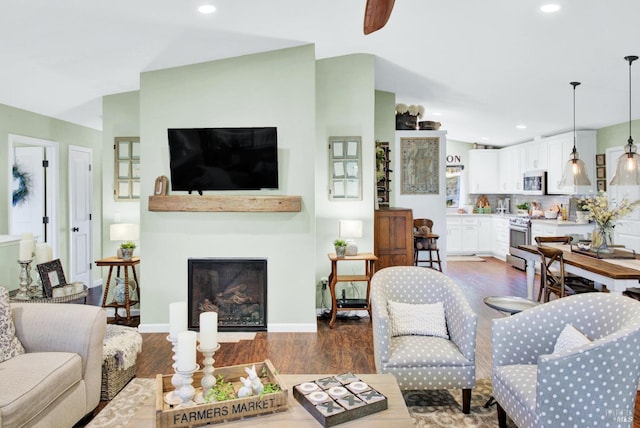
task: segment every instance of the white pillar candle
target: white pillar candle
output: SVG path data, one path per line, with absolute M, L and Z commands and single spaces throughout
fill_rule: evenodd
M 196 343 L 197 335 L 194 331 L 183 331 L 178 334 L 177 369 L 180 371 L 189 371 L 195 369 L 196 365 Z
M 33 241 L 22 239 L 19 244 L 19 260 L 22 261 L 27 261 L 32 259 L 33 249 L 32 250 L 33 245 Z
M 177 339 L 179 333 L 187 330 L 187 302 L 175 302 L 170 304 L 169 312 L 170 332 L 169 336 L 174 339 Z
M 34 236 L 32 232 L 24 232 L 21 237 L 21 239 L 28 240 L 34 241 Z
M 40 264 L 45 263 L 51 261 L 51 255 L 52 253 L 50 244 L 45 243 L 37 243 L 35 247 L 35 252 L 36 264 Z
M 218 316 L 217 312 L 210 311 L 201 313 L 199 318 L 200 328 L 200 347 L 203 349 L 215 349 L 217 345 L 217 320 Z

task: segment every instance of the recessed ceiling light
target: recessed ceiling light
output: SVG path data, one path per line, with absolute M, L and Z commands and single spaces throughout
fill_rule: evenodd
M 558 12 L 561 8 L 562 7 L 558 4 L 554 4 L 550 3 L 551 4 L 545 4 L 540 7 L 541 12 L 550 13 Z
M 214 12 L 215 12 L 216 9 L 215 6 L 207 4 L 200 6 L 198 9 L 199 12 L 203 14 L 210 14 Z
M 517 127 L 515 128 L 520 129 L 525 129 L 527 128 L 526 125 L 520 124 L 515 126 Z
M 433 112 L 432 114 L 435 116 L 441 116 L 441 113 L 439 112 Z

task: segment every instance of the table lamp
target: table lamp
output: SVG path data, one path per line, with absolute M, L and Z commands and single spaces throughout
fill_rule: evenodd
M 358 251 L 357 246 L 355 242 L 352 238 L 362 238 L 362 221 L 358 220 L 339 220 L 339 236 L 347 241 L 346 256 L 353 256 L 357 255 Z
M 110 241 L 135 241 L 139 240 L 139 224 L 134 224 L 119 223 L 115 224 L 110 224 Z M 121 259 L 122 255 L 121 249 L 122 248 L 118 247 L 117 252 L 117 257 Z

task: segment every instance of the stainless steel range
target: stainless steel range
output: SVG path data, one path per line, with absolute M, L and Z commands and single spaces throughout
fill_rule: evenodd
M 520 217 L 513 217 L 509 219 L 509 242 L 510 254 L 508 254 L 506 258 L 508 263 L 517 268 L 522 270 L 526 270 L 526 260 L 516 256 L 512 255 L 512 249 L 520 245 L 530 245 L 531 241 L 531 219 L 527 216 Z

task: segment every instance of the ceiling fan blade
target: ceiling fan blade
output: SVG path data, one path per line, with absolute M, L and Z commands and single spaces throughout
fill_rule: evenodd
M 364 24 L 364 34 L 366 35 L 381 29 L 387 22 L 391 14 L 395 1 L 396 0 L 367 0 L 365 9 Z

